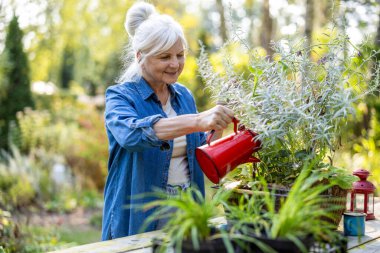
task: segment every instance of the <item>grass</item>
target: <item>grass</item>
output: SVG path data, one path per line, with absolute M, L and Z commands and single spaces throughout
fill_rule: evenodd
M 57 232 L 59 236 L 59 240 L 63 242 L 72 243 L 78 245 L 88 244 L 90 243 L 99 242 L 101 238 L 101 230 L 92 227 L 84 228 L 86 229 L 81 229 L 76 226 L 77 227 L 65 227 L 59 228 L 58 227 Z
M 101 230 L 92 226 L 71 226 L 67 225 L 61 226 L 53 226 L 49 227 L 32 225 L 32 226 L 23 227 L 23 231 L 33 235 L 34 240 L 31 244 L 40 246 L 40 250 L 46 247 L 49 251 L 53 249 L 63 249 L 81 245 L 99 242 L 101 238 Z M 35 251 L 39 253 L 39 250 Z

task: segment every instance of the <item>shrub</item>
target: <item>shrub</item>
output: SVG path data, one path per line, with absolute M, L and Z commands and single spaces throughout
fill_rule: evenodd
M 12 139 L 17 139 L 20 144 L 20 149 L 25 153 L 32 153 L 33 155 L 41 150 L 50 155 L 59 154 L 58 157 L 63 158 L 62 163 L 68 166 L 74 176 L 79 189 L 88 188 L 99 189 L 103 189 L 105 182 L 108 154 L 106 134 L 104 128 L 104 124 L 103 115 L 92 106 L 82 104 L 76 101 L 74 97 L 64 93 L 50 97 L 40 96 L 37 100 L 37 106 L 38 110 L 27 109 L 17 115 L 19 131 L 15 131 L 16 136 Z M 52 164 L 50 164 L 50 168 L 46 168 L 46 172 L 51 170 Z M 43 157 L 36 157 L 37 163 Z
M 351 44 L 347 37 L 332 31 L 325 43 L 308 47 L 304 39 L 294 41 L 282 40 L 272 45 L 275 53 L 272 59 L 255 52 L 247 52 L 250 56 L 249 70 L 251 74 L 246 78 L 235 71 L 227 55 L 225 63 L 226 75 L 215 73 L 205 54 L 201 54 L 199 61 L 200 72 L 208 87 L 212 92 L 214 97 L 228 104 L 236 113 L 241 122 L 258 133 L 258 138 L 263 142 L 263 148 L 259 153 L 261 161 L 258 172 L 265 176 L 268 181 L 286 185 L 291 184 L 298 175 L 306 158 L 319 157 L 327 161 L 332 165 L 335 152 L 341 145 L 341 136 L 343 127 L 347 122 L 347 117 L 355 112 L 355 104 L 377 88 L 379 83 L 380 75 L 379 69 L 372 71 L 370 62 L 378 52 L 374 52 L 368 57 L 364 58 L 355 46 Z M 320 54 L 319 60 L 315 61 L 308 55 L 312 54 Z M 347 45 L 352 45 L 352 53 L 347 51 Z
M 21 155 L 18 149 L 14 146 L 11 146 L 12 154 L 10 154 L 3 152 L 2 162 L 0 162 L 0 187 L 1 191 L 0 200 L 0 205 L 10 210 L 28 205 L 34 200 L 37 192 L 40 175 L 31 162 L 26 156 Z
M 78 118 L 79 127 L 79 131 L 77 135 L 75 135 L 72 141 L 75 145 L 71 146 L 70 150 L 67 150 L 65 154 L 68 164 L 72 169 L 81 186 L 85 188 L 89 188 L 101 190 L 104 187 L 107 170 L 108 149 L 106 133 L 105 132 L 103 115 L 91 107 L 85 110 L 83 110 Z
M 58 241 L 54 238 L 57 238 L 51 233 L 46 233 L 43 235 L 34 231 L 30 231 L 30 229 L 24 226 L 21 226 L 15 222 L 12 217 L 10 212 L 5 211 L 0 208 L 0 252 L 9 253 L 34 253 L 45 252 L 50 251 L 55 249 L 59 246 Z
M 75 124 L 66 122 L 62 120 L 54 120 L 53 115 L 47 111 L 41 111 L 26 109 L 24 111 L 17 114 L 20 136 L 20 147 L 24 152 L 29 153 L 35 149 L 42 148 L 49 152 L 60 153 L 68 148 L 72 145 L 71 140 L 77 131 L 77 127 Z
M 8 142 L 9 137 L 8 135 L 10 122 L 15 120 L 17 112 L 22 110 L 26 107 L 33 107 L 34 104 L 30 88 L 29 69 L 27 56 L 23 50 L 23 46 L 22 41 L 23 37 L 23 33 L 20 29 L 18 22 L 18 18 L 14 16 L 9 25 L 6 35 L 4 52 L 2 55 L 3 59 L 6 63 L 5 69 L 1 71 L 3 79 L 1 81 L 2 85 L 5 89 L 1 93 L 3 93 L 0 110 L 0 148 L 5 149 L 9 149 Z

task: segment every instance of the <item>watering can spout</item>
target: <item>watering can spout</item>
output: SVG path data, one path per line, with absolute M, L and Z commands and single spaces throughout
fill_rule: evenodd
M 196 151 L 196 158 L 202 170 L 211 181 L 216 184 L 230 171 L 231 171 L 241 164 L 251 162 L 256 163 L 261 161 L 257 158 L 252 156 L 252 154 L 261 148 L 261 142 L 255 138 L 257 134 L 251 130 L 247 129 L 243 126 L 237 127 L 238 120 L 234 118 L 233 120 L 234 126 L 234 133 L 211 143 L 213 131 L 211 131 L 207 139 L 207 144 L 197 148 Z

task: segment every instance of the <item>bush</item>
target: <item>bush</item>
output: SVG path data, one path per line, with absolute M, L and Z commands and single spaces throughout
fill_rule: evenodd
M 2 162 L 0 162 L 0 188 L 1 192 L 0 199 L 0 205 L 10 210 L 28 205 L 35 199 L 40 175 L 35 169 L 30 161 L 27 157 L 21 155 L 18 149 L 14 146 L 11 146 L 12 154 L 10 154 L 3 152 Z
M 371 70 L 371 63 L 378 52 L 374 52 L 369 56 L 365 58 L 344 34 L 337 34 L 333 28 L 329 34 L 325 34 L 327 42 L 309 46 L 305 40 L 282 40 L 272 44 L 275 53 L 272 58 L 260 55 L 257 51 L 250 52 L 249 72 L 248 79 L 236 72 L 233 63 L 227 57 L 224 75 L 214 71 L 207 55 L 203 51 L 199 59 L 200 72 L 203 79 L 212 93 L 214 98 L 225 103 L 234 110 L 236 115 L 243 124 L 258 133 L 257 137 L 262 143 L 262 149 L 258 152 L 260 161 L 255 176 L 264 176 L 269 182 L 284 185 L 291 185 L 299 174 L 303 164 L 309 158 L 318 157 L 332 165 L 335 152 L 342 146 L 341 141 L 343 126 L 347 124 L 347 118 L 355 113 L 355 105 L 374 92 L 379 83 L 380 69 Z M 317 52 L 321 57 L 315 62 L 310 56 Z M 348 45 L 352 46 L 352 52 L 348 50 Z
M 33 253 L 50 251 L 56 249 L 58 245 L 58 242 L 53 234 L 49 233 L 42 235 L 33 231 L 31 231 L 26 227 L 21 226 L 14 222 L 11 216 L 11 213 L 3 210 L 0 207 L 0 252 L 11 253 Z
M 64 182 L 56 182 L 52 176 L 52 169 L 56 163 L 60 160 L 58 156 L 47 152 L 41 149 L 36 150 L 28 155 L 23 155 L 17 147 L 12 146 L 10 154 L 3 151 L 0 163 L 0 188 L 1 192 L 0 199 L 0 206 L 7 208 L 9 210 L 21 209 L 27 207 L 32 204 L 40 204 L 67 192 L 71 192 L 75 190 L 72 186 L 72 182 L 67 180 Z
M 76 145 L 72 145 L 70 149 L 66 151 L 65 156 L 68 164 L 72 169 L 73 172 L 82 187 L 93 189 L 102 190 L 104 187 L 107 170 L 108 149 L 106 133 L 105 132 L 103 115 L 91 107 L 83 110 L 78 118 L 79 128 L 78 134 L 74 136 L 72 142 Z
M 80 188 L 90 188 L 99 190 L 104 188 L 107 169 L 108 149 L 103 117 L 102 113 L 98 111 L 94 107 L 76 102 L 75 98 L 64 93 L 47 98 L 46 96 L 39 96 L 37 100 L 37 106 L 38 110 L 27 109 L 17 115 L 19 127 L 19 131 L 14 133 L 19 135 L 19 141 L 21 150 L 25 153 L 34 153 L 38 150 L 43 150 L 48 153 L 53 154 L 59 154 L 63 159 L 62 163 L 68 165 L 75 177 L 76 182 Z M 16 135 L 13 139 L 17 139 Z
M 16 114 L 17 112 L 22 110 L 26 107 L 33 107 L 34 104 L 30 88 L 29 69 L 29 65 L 27 56 L 23 49 L 22 38 L 23 40 L 23 33 L 20 29 L 17 16 L 16 18 L 15 15 L 9 24 L 6 35 L 4 52 L 1 56 L 6 64 L 5 68 L 1 69 L 2 80 L 0 81 L 4 90 L 0 92 L 3 94 L 1 101 L 0 114 L 0 148 L 9 149 L 8 142 L 9 136 L 9 124 L 15 120 Z
M 90 224 L 96 228 L 98 228 L 100 231 L 102 227 L 102 213 L 98 213 L 94 215 L 93 215 L 90 220 Z
M 71 141 L 78 130 L 76 124 L 72 123 L 71 124 L 62 120 L 56 120 L 50 112 L 46 111 L 39 111 L 28 109 L 23 110 L 25 111 L 17 113 L 17 118 L 19 127 L 20 139 L 20 147 L 23 152 L 27 153 L 31 152 L 35 149 L 42 148 L 49 152 L 60 153 L 67 149 L 72 145 Z

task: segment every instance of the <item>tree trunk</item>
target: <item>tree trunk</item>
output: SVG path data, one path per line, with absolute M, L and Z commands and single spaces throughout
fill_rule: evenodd
M 375 39 L 374 46 L 375 44 L 375 50 L 379 50 L 380 48 L 380 13 L 378 17 L 378 22 L 377 33 Z M 376 59 L 374 71 L 376 71 L 377 68 L 380 68 L 380 58 L 377 54 Z M 375 94 L 378 98 L 380 94 L 380 92 L 379 87 L 375 92 Z M 374 72 L 373 74 L 375 74 Z
M 314 0 L 306 0 L 306 4 L 305 23 L 305 35 L 307 39 L 308 46 L 310 46 L 312 43 L 312 36 L 314 24 Z
M 366 100 L 367 101 L 366 105 L 367 109 L 363 114 L 362 123 L 362 129 L 364 129 L 367 136 L 369 131 L 371 127 L 371 118 L 376 115 L 372 115 L 372 110 L 374 106 L 374 97 Z M 379 16 L 377 31 L 374 43 L 374 49 L 379 51 L 380 47 L 380 13 Z M 376 78 L 375 74 L 376 69 L 380 67 L 380 57 L 376 56 L 374 64 L 374 68 L 373 66 L 372 71 L 373 78 Z M 374 95 L 377 97 L 375 99 L 379 99 L 379 97 L 380 93 L 379 88 L 374 91 Z
M 378 20 L 377 35 L 376 33 L 375 44 L 376 48 L 380 48 L 380 13 L 379 15 Z
M 270 43 L 272 39 L 273 25 L 273 21 L 270 15 L 270 7 L 269 0 L 264 0 L 262 8 L 262 25 L 261 29 L 260 38 L 261 45 L 266 51 L 268 56 L 272 56 L 273 52 Z
M 247 38 L 248 45 L 252 48 L 254 44 L 254 6 L 254 0 L 248 0 L 245 2 L 245 6 L 248 19 L 249 17 L 250 22 Z
M 223 44 L 224 43 L 228 40 L 226 24 L 225 14 L 225 10 L 223 5 L 222 0 L 216 0 L 217 8 L 218 11 L 220 16 L 220 36 L 222 40 Z

